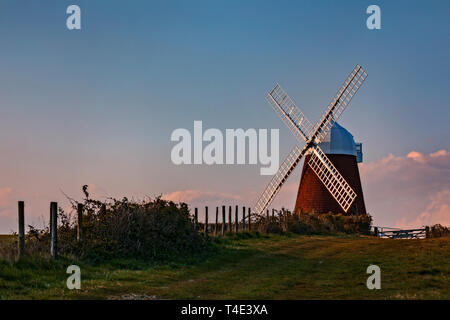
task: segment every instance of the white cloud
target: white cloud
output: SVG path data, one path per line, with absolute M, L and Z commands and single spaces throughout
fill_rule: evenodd
M 426 155 L 416 151 L 411 152 L 405 156 L 395 156 L 391 154 L 378 161 L 360 164 L 360 171 L 367 211 L 373 215 L 376 225 L 402 227 L 417 227 L 439 223 L 450 226 L 450 204 L 449 200 L 450 188 L 450 152 L 442 149 L 436 152 Z

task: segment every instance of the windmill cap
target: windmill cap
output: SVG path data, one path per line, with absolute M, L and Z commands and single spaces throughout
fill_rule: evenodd
M 319 145 L 325 154 L 339 154 L 352 155 L 357 156 L 356 147 L 353 135 L 347 130 L 336 122 L 323 140 Z

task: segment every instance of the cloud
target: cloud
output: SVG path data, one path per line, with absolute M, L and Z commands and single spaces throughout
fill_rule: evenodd
M 162 199 L 178 202 L 185 202 L 194 207 L 203 205 L 243 205 L 247 206 L 253 204 L 261 190 L 256 191 L 254 190 L 242 191 L 235 193 L 230 193 L 192 189 L 193 190 L 181 190 L 168 193 L 162 195 Z M 285 184 L 272 204 L 275 206 L 285 206 L 290 208 L 295 202 L 298 186 L 298 182 Z
M 448 189 L 438 193 L 438 194 L 431 196 L 431 200 L 424 211 L 419 214 L 414 220 L 409 220 L 406 218 L 400 219 L 398 224 L 408 227 L 412 227 L 424 225 L 432 225 L 438 223 L 446 226 L 450 226 L 450 189 Z
M 210 205 L 216 203 L 224 204 L 240 202 L 243 200 L 243 197 L 239 195 L 235 195 L 227 193 L 209 191 L 193 190 L 181 190 L 165 194 L 161 197 L 164 199 L 176 202 L 185 202 L 193 206 L 206 205 Z
M 245 197 L 242 195 L 238 195 L 227 193 L 211 191 L 193 190 L 181 190 L 161 195 L 163 199 L 176 202 L 183 202 L 187 203 L 192 210 L 196 207 L 199 208 L 199 220 L 203 222 L 205 215 L 205 206 L 208 206 L 209 210 L 209 218 L 211 221 L 213 213 L 215 216 L 215 207 L 221 207 L 222 205 L 229 206 L 233 206 L 233 215 L 234 213 L 234 206 L 237 205 L 242 206 L 244 202 Z M 241 214 L 241 211 L 238 212 Z
M 405 156 L 395 156 L 391 154 L 381 160 L 360 164 L 360 172 L 367 209 L 373 216 L 377 225 L 399 227 L 404 228 L 417 227 L 439 223 L 450 226 L 450 152 L 442 150 L 426 155 L 414 150 Z
M 204 220 L 204 209 L 207 205 L 209 209 L 209 219 L 211 219 L 211 214 L 215 214 L 215 207 L 220 207 L 224 205 L 233 207 L 233 217 L 236 204 L 239 206 L 239 215 L 242 215 L 242 206 L 247 207 L 253 205 L 260 191 L 250 190 L 238 191 L 237 194 L 212 191 L 194 190 L 181 190 L 168 193 L 162 195 L 162 199 L 178 202 L 184 202 L 188 204 L 190 208 L 199 208 L 199 219 Z M 270 207 L 279 208 L 284 207 L 292 209 L 294 205 L 298 187 L 298 182 L 285 184 Z M 228 214 L 228 207 L 226 213 Z

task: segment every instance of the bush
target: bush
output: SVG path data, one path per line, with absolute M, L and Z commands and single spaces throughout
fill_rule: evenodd
M 346 215 L 329 213 L 323 214 L 307 213 L 303 212 L 297 215 L 291 215 L 288 223 L 289 231 L 297 233 L 324 234 L 336 233 L 359 234 L 370 234 L 372 219 L 370 215 Z
M 86 198 L 83 203 L 84 210 L 83 217 L 83 242 L 76 242 L 76 232 L 77 222 L 71 214 L 65 212 L 60 208 L 58 214 L 58 250 L 60 254 L 86 260 L 107 260 L 119 258 L 166 260 L 175 256 L 186 256 L 201 252 L 208 247 L 209 239 L 196 231 L 187 204 L 183 203 L 177 204 L 173 202 L 163 200 L 159 197 L 153 200 L 141 201 L 131 201 L 126 198 L 121 200 L 111 199 L 105 202 Z M 50 237 L 49 228 L 39 229 L 30 226 L 27 238 L 27 252 L 35 254 L 48 254 L 50 243 Z M 72 199 L 73 210 L 78 204 Z
M 261 233 L 270 233 L 281 234 L 287 230 L 283 230 L 283 228 L 280 219 L 277 217 L 268 217 L 270 218 L 262 217 L 258 217 L 256 221 L 256 230 Z
M 448 227 L 443 226 L 440 224 L 436 224 L 432 226 L 431 226 L 428 231 L 426 237 L 429 238 L 435 238 L 439 237 L 450 236 L 450 228 Z
M 14 234 L 6 236 L 7 235 L 0 236 L 0 259 L 5 259 L 3 260 L 11 261 L 15 259 L 17 254 L 17 247 L 18 245 L 17 240 L 18 236 L 15 232 Z
M 257 217 L 255 222 L 257 226 L 257 231 L 265 233 L 279 233 L 290 232 L 298 234 L 331 234 L 336 233 L 359 234 L 370 234 L 372 219 L 370 215 L 346 215 L 329 213 L 325 214 L 319 214 L 302 212 L 299 214 L 294 214 L 282 208 L 277 216 L 272 217 L 263 216 Z

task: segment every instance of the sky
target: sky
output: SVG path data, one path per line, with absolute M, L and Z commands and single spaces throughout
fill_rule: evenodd
M 174 165 L 169 157 L 175 142 L 170 141 L 171 133 L 178 128 L 193 130 L 194 120 L 202 120 L 204 128 L 259 128 L 280 130 L 280 162 L 297 141 L 265 100 L 265 94 L 279 82 L 311 121 L 315 122 L 355 64 L 363 65 L 369 76 L 338 122 L 363 143 L 364 160 L 360 170 L 367 210 L 378 226 L 413 227 L 437 223 L 450 225 L 450 74 L 450 2 L 446 1 L 155 1 L 50 1 L 0 0 L 0 234 L 17 230 L 17 200 L 25 200 L 26 223 L 41 226 L 48 221 L 49 203 L 56 200 L 63 209 L 70 206 L 64 194 L 82 199 L 81 185 L 88 184 L 92 195 L 102 199 L 125 196 L 137 199 L 162 195 L 168 199 L 188 202 L 195 206 L 231 204 L 251 205 L 270 178 L 259 174 L 260 165 Z M 273 204 L 293 208 L 301 170 L 300 164 Z M 381 30 L 370 30 L 366 27 L 367 7 L 372 4 L 381 7 Z M 81 7 L 81 30 L 68 30 L 66 9 L 71 3 Z

